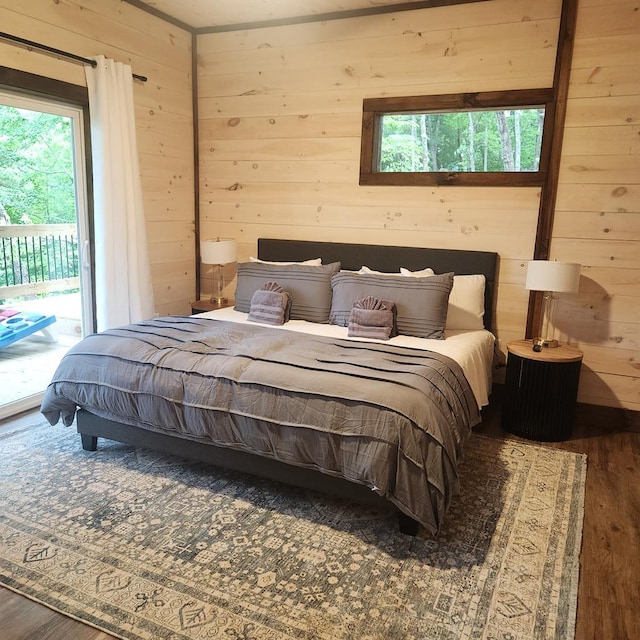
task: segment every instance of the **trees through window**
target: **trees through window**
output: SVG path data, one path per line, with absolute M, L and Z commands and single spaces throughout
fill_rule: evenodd
M 548 161 L 544 143 L 550 90 L 525 90 L 475 94 L 454 94 L 442 96 L 364 100 L 360 184 L 425 184 L 526 185 L 540 184 Z
M 455 172 L 500 172 L 537 171 L 539 167 L 544 117 L 544 108 L 451 112 L 431 114 L 386 114 L 381 117 L 380 156 L 379 171 L 386 172 L 448 171 Z
M 74 178 L 72 129 L 71 118 L 60 115 L 0 104 L 0 219 L 0 224 L 35 224 L 76 223 L 76 198 Z

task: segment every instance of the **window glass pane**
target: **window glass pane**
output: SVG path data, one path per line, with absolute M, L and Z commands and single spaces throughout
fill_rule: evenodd
M 537 172 L 539 167 L 545 109 L 541 107 L 530 108 L 418 113 L 390 113 L 380 115 L 380 147 L 378 172 Z

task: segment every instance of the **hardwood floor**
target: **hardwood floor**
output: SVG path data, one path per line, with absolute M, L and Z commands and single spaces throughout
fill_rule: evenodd
M 637 423 L 638 415 L 583 405 L 578 408 L 573 437 L 567 441 L 548 445 L 588 455 L 584 525 L 577 613 L 576 640 L 631 640 L 640 638 L 640 508 L 640 429 Z M 0 638 L 7 640 L 108 640 L 111 636 L 48 609 L 10 591 L 0 587 Z M 476 430 L 495 436 L 512 438 L 501 429 L 499 392 L 494 392 L 491 405 L 483 413 L 483 422 Z M 0 433 L 27 425 L 40 418 L 34 411 L 15 420 L 0 422 Z
M 640 497 L 640 432 L 637 415 L 582 404 L 578 409 L 571 440 L 558 443 L 547 443 L 545 445 L 588 455 L 585 497 L 585 512 L 581 555 L 576 632 L 575 640 L 632 640 L 640 638 Z M 495 403 L 477 429 L 484 433 L 509 437 L 500 427 L 499 403 Z

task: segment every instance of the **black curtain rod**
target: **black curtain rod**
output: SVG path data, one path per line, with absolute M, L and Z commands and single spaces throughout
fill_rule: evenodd
M 95 68 L 98 63 L 94 60 L 86 58 L 61 50 L 3 32 L 0 32 L 0 38 L 29 47 L 39 49 L 50 54 L 64 57 L 77 62 L 90 65 Z M 147 82 L 149 78 L 136 74 L 132 74 L 132 77 L 142 82 Z

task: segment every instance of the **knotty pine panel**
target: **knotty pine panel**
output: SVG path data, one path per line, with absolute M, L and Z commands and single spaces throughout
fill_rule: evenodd
M 335 160 L 351 160 L 359 158 L 359 151 L 360 139 L 355 138 L 334 138 L 330 139 L 316 138 L 284 139 L 228 140 L 211 140 L 200 145 L 200 152 L 205 158 L 208 154 L 209 159 L 235 161 L 245 160 L 254 161 L 269 159 L 304 159 L 323 158 Z M 206 181 L 208 173 L 203 177 Z
M 581 344 L 588 344 L 605 347 L 612 349 L 624 349 L 638 352 L 640 348 L 640 333 L 637 322 L 629 323 L 619 322 L 608 319 L 596 319 L 583 316 L 571 318 L 570 325 L 560 320 L 559 324 L 564 325 L 558 336 L 565 341 L 577 341 Z
M 638 240 L 621 241 L 613 240 L 573 239 L 554 237 L 552 241 L 551 259 L 561 256 L 564 261 L 577 262 L 586 266 L 611 267 L 621 269 L 640 270 L 640 248 Z
M 9 1 L 20 12 L 23 6 L 29 5 L 24 12 L 30 16 L 36 16 L 44 24 L 64 29 L 68 34 L 68 42 L 84 38 L 93 43 L 94 48 L 103 44 L 113 50 L 117 49 L 130 55 L 131 60 L 119 60 L 129 64 L 137 57 L 152 60 L 165 67 L 181 70 L 182 60 L 190 48 L 190 36 L 182 30 L 141 11 L 128 7 L 123 7 L 123 3 L 105 2 L 101 0 L 65 0 L 65 2 L 51 2 L 47 0 L 30 0 L 22 5 Z M 30 38 L 41 42 L 40 38 Z M 144 42 L 140 41 L 142 34 Z
M 292 116 L 251 117 L 217 118 L 207 118 L 202 120 L 202 125 L 199 130 L 199 140 L 202 147 L 206 147 L 214 141 L 221 140 L 246 140 L 269 139 L 306 138 L 321 138 L 358 137 L 358 143 L 362 125 L 362 118 L 360 113 L 353 111 L 349 113 L 314 114 L 310 115 L 304 114 Z
M 130 65 L 134 73 L 148 76 L 148 83 L 134 82 L 134 96 L 140 167 L 154 291 L 158 311 L 188 312 L 190 300 L 195 296 L 194 193 L 191 62 L 191 35 L 128 4 L 101 0 L 68 0 L 61 2 L 38 0 L 22 3 L 0 0 L 0 21 L 3 31 L 85 57 L 101 54 Z M 0 43 L 2 65 L 86 87 L 84 66 L 5 43 Z
M 578 155 L 587 156 L 594 156 L 617 155 L 623 156 L 634 155 L 640 155 L 640 125 L 622 126 L 592 127 L 587 126 L 573 127 L 568 125 L 564 130 L 563 155 L 574 156 Z
M 556 205 L 557 209 L 569 211 L 626 211 L 640 213 L 640 185 L 633 183 L 627 183 L 619 182 L 615 184 L 573 184 L 564 182 L 559 184 Z
M 223 96 L 215 94 L 216 86 L 212 81 L 199 89 L 199 114 L 202 126 L 206 129 L 208 118 L 235 118 L 252 117 L 275 118 L 283 116 L 293 116 L 346 113 L 351 114 L 362 111 L 362 90 L 355 88 L 340 88 L 330 92 L 320 92 L 312 90 L 305 94 L 268 95 L 263 92 L 257 92 L 241 96 Z M 372 97 L 382 97 L 385 91 L 379 91 Z
M 526 278 L 527 260 L 515 259 L 511 259 L 500 255 L 498 269 L 500 286 L 513 285 L 524 288 Z M 528 296 L 528 291 L 526 295 Z
M 602 37 L 578 38 L 575 43 L 574 50 L 574 61 L 571 68 L 583 69 L 587 68 L 592 69 L 621 66 L 630 64 L 630 55 L 640 47 L 640 34 L 636 33 L 632 35 L 623 35 L 606 38 Z
M 638 35 L 640 31 L 640 16 L 636 0 L 605 0 L 596 2 L 592 4 L 581 0 L 576 27 L 578 38 L 596 38 L 600 39 L 626 35 Z
M 258 161 L 238 160 L 233 162 L 221 161 L 212 159 L 215 154 L 210 154 L 207 159 L 202 161 L 200 166 L 219 181 L 228 185 L 252 182 L 273 183 L 284 183 L 307 182 L 310 175 L 315 175 L 318 181 L 333 183 L 353 183 L 358 181 L 359 171 L 359 163 L 355 158 L 350 160 L 309 160 L 305 159 L 295 160 L 262 160 Z
M 159 262 L 151 265 L 152 273 L 154 277 L 154 292 L 158 297 L 156 301 L 159 305 L 170 306 L 174 309 L 173 313 L 190 313 L 190 302 L 184 292 L 190 287 L 189 282 L 194 277 L 191 271 L 194 261 L 192 256 L 184 255 L 183 260 L 177 259 L 171 262 Z
M 582 342 L 577 345 L 582 350 L 592 369 L 596 370 L 602 373 L 631 377 L 637 375 L 640 370 L 640 352 L 635 349 L 631 349 L 619 348 L 615 349 L 608 347 L 588 344 Z
M 346 212 L 350 206 L 372 205 L 395 206 L 407 205 L 421 208 L 434 207 L 445 210 L 459 207 L 496 212 L 504 224 L 503 232 L 509 234 L 509 215 L 531 215 L 532 208 L 537 212 L 539 193 L 538 188 L 476 187 L 425 187 L 361 186 L 354 182 L 329 184 L 313 181 L 304 183 L 266 184 L 258 182 L 237 183 L 221 182 L 212 175 L 207 178 L 202 178 L 201 193 L 202 204 L 214 204 L 218 202 L 274 204 L 333 204 L 344 207 Z
M 12 45 L 4 41 L 0 41 L 0 59 L 2 66 L 55 79 L 64 82 L 81 86 L 86 86 L 84 68 L 67 61 L 45 56 L 46 66 L 46 75 L 42 67 L 42 54 Z M 26 29 L 24 34 L 16 30 L 11 30 L 13 35 L 33 40 L 34 36 L 29 34 Z M 5 10 L 0 4 L 0 16 L 4 15 Z M 7 30 L 11 28 L 3 23 L 2 29 Z
M 188 242 L 192 244 L 194 237 L 194 225 L 192 221 L 182 221 L 178 222 L 163 222 L 160 224 L 151 225 L 151 230 L 148 234 L 147 237 L 150 244 L 164 242 L 176 241 L 182 243 Z
M 261 217 L 257 217 L 255 222 L 222 222 L 208 223 L 206 213 L 201 225 L 203 233 L 212 236 L 234 237 L 245 242 L 256 242 L 258 238 L 263 236 L 280 237 L 280 233 L 286 233 L 286 238 L 335 240 L 381 244 L 455 248 L 473 250 L 491 251 L 500 246 L 500 256 L 517 260 L 524 254 L 530 256 L 533 250 L 532 241 L 526 237 L 521 239 L 510 234 L 506 231 L 501 235 L 482 234 L 452 225 L 450 229 L 433 229 L 428 227 L 398 228 L 382 221 L 377 226 L 371 222 L 358 223 L 352 220 L 341 225 L 338 232 L 335 227 L 326 226 L 319 218 L 302 220 L 295 218 L 278 223 L 261 222 Z M 346 221 L 348 213 L 344 212 Z
M 563 327 L 570 328 L 573 318 L 589 318 L 594 320 L 607 321 L 613 318 L 622 323 L 639 323 L 637 298 L 632 295 L 613 294 L 603 288 L 599 291 L 573 294 L 568 293 L 560 294 L 557 325 L 561 330 Z
M 551 247 L 551 256 L 583 264 L 579 294 L 561 296 L 556 315 L 560 337 L 574 341 L 585 351 L 579 394 L 580 401 L 639 410 L 640 371 L 637 360 L 640 330 L 640 129 L 640 64 L 640 13 L 635 2 L 628 0 L 586 0 L 579 3 L 578 18 L 556 209 Z
M 609 241 L 616 240 L 632 240 L 637 237 L 640 220 L 638 212 L 597 211 L 599 212 L 587 211 L 580 212 L 559 210 L 555 212 L 554 227 L 554 234 L 556 238 L 579 238 Z
M 635 95 L 618 95 L 610 97 L 576 98 L 569 100 L 567 106 L 567 126 L 587 126 L 591 127 L 636 125 L 640 123 L 640 102 Z
M 257 73 L 268 82 L 268 78 L 286 73 L 293 74 L 315 69 L 324 73 L 347 73 L 354 76 L 363 76 L 365 70 L 371 75 L 384 73 L 387 79 L 390 67 L 395 71 L 393 78 L 398 78 L 397 57 L 403 58 L 403 72 L 413 75 L 413 66 L 423 63 L 425 58 L 440 57 L 442 65 L 463 58 L 479 62 L 481 58 L 491 63 L 503 59 L 511 60 L 513 55 L 518 59 L 522 52 L 530 52 L 531 48 L 542 49 L 555 42 L 557 35 L 557 18 L 539 22 L 527 21 L 512 24 L 507 32 L 502 25 L 439 30 L 398 32 L 373 39 L 360 37 L 357 31 L 342 36 L 339 44 L 327 49 L 326 43 L 303 43 L 295 45 L 261 47 L 259 66 L 256 67 L 255 52 L 251 50 L 204 53 L 199 47 L 199 57 L 202 67 L 201 77 L 205 82 L 211 76 L 224 77 L 232 69 L 235 75 L 253 76 Z M 448 75 L 446 68 L 430 69 L 431 73 Z M 538 69 L 546 64 L 533 65 Z M 553 59 L 553 52 L 545 57 Z M 320 84 L 328 84 L 320 77 Z M 300 84 L 294 74 L 293 81 Z M 473 56 L 464 54 L 473 51 Z
M 591 369 L 587 360 L 583 364 L 580 379 L 577 402 L 582 403 L 625 408 L 636 412 L 640 411 L 640 378 L 637 374 L 628 376 L 621 376 L 604 373 Z
M 235 237 L 237 241 L 255 247 L 258 237 L 272 237 L 288 239 L 310 239 L 324 241 L 357 242 L 371 244 L 384 244 L 406 246 L 438 247 L 471 250 L 490 250 L 489 245 L 494 246 L 498 244 L 507 245 L 509 241 L 514 242 L 514 238 L 505 233 L 502 237 L 481 238 L 476 235 L 468 235 L 455 230 L 447 233 L 425 229 L 413 230 L 409 232 L 405 230 L 364 227 L 344 227 L 338 234 L 335 228 L 309 224 L 295 225 L 285 223 L 280 225 L 243 223 L 218 223 L 211 225 L 202 223 L 203 238 L 218 235 L 225 237 Z M 516 248 L 511 253 L 518 253 Z M 509 250 L 505 249 L 504 253 L 508 254 Z
M 406 33 L 426 34 L 432 31 L 455 30 L 474 26 L 480 28 L 493 25 L 504 25 L 507 31 L 511 26 L 523 22 L 559 19 L 561 6 L 557 0 L 541 0 L 533 4 L 528 0 L 515 0 L 511 2 L 496 1 L 455 7 L 441 7 L 374 16 L 304 24 L 294 27 L 277 27 L 215 34 L 215 37 L 202 37 L 202 44 L 198 44 L 198 51 L 204 54 L 309 44 L 320 43 L 332 43 L 336 40 L 360 38 L 375 40 L 393 33 Z
M 584 68 L 573 68 L 571 74 L 571 81 L 569 89 L 569 99 L 636 95 L 640 84 L 640 65 L 629 64 L 628 55 L 626 63 L 618 66 L 588 66 Z
M 603 290 L 611 294 L 620 294 L 627 295 L 640 290 L 640 270 L 632 269 L 609 267 L 600 267 L 587 265 L 583 265 L 581 270 L 580 287 L 580 292 L 588 293 L 593 292 L 597 293 Z
M 371 92 L 383 90 L 391 95 L 419 95 L 432 92 L 433 85 L 446 82 L 451 77 L 466 77 L 468 91 L 479 91 L 493 88 L 498 78 L 515 78 L 515 85 L 509 88 L 521 88 L 525 82 L 532 88 L 548 86 L 552 72 L 554 57 L 547 49 L 535 50 L 535 54 L 530 50 L 509 53 L 479 54 L 474 56 L 452 55 L 437 58 L 437 65 L 433 66 L 428 55 L 417 56 L 398 67 L 397 59 L 391 58 L 383 63 L 322 67 L 319 60 L 314 60 L 309 68 L 285 69 L 268 73 L 257 70 L 250 73 L 219 75 L 203 77 L 199 83 L 215 83 L 217 94 L 221 96 L 231 96 L 247 94 L 304 94 L 307 90 L 325 87 L 327 92 L 333 92 L 335 87 L 355 83 L 363 89 L 362 97 L 371 97 Z
M 175 88 L 159 87 L 152 92 L 144 91 L 144 85 L 135 82 L 138 89 L 136 97 L 136 101 L 138 108 L 144 110 L 148 115 L 152 116 L 157 113 L 170 114 L 179 118 L 184 124 L 185 120 L 189 125 L 192 114 L 192 105 L 191 100 L 185 100 L 185 94 L 191 91 L 191 79 L 183 77 L 181 83 L 177 84 Z M 153 69 L 148 74 L 153 75 Z
M 193 205 L 193 187 L 194 183 L 192 175 L 186 173 L 160 174 L 156 170 L 154 173 L 145 175 L 142 179 L 143 189 L 159 195 L 158 200 L 161 204 L 164 197 L 171 198 L 173 202 L 180 203 L 180 206 L 185 206 L 190 200 Z M 147 211 L 146 216 L 149 221 L 154 220 L 167 220 L 162 212 L 154 211 Z M 193 222 L 194 218 L 192 215 L 188 222 Z M 179 220 L 183 223 L 187 218 Z
M 190 65 L 187 77 L 181 68 L 184 61 L 190 59 L 191 38 L 187 33 L 132 7 L 123 7 L 113 16 L 114 3 L 91 0 L 79 2 L 72 0 L 54 3 L 47 0 L 31 0 L 27 3 L 16 3 L 11 0 L 0 0 L 0 9 L 3 13 L 3 31 L 87 58 L 101 54 L 132 66 L 133 72 L 144 75 L 150 74 L 152 69 L 167 73 L 167 86 L 177 86 L 190 77 Z M 60 68 L 67 74 L 75 74 L 76 84 L 83 84 L 84 73 L 83 66 L 67 60 L 58 60 Z M 57 58 L 35 51 L 28 57 L 34 69 L 42 69 L 42 57 L 46 62 L 45 67 L 55 62 Z M 156 76 L 152 83 L 162 86 L 165 82 Z
M 565 184 L 600 184 L 604 185 L 619 184 L 640 184 L 640 155 L 577 156 L 571 156 L 565 155 L 560 166 L 560 180 Z
M 195 261 L 194 234 L 192 233 L 190 237 L 185 237 L 178 241 L 172 240 L 157 240 L 149 243 L 149 252 L 151 261 L 157 265 L 170 265 L 188 261 L 189 263 Z
M 362 112 L 362 98 L 375 98 L 393 95 L 432 95 L 467 92 L 474 89 L 468 77 L 449 76 L 435 81 L 431 74 L 423 74 L 419 77 L 421 84 L 402 87 L 381 84 L 376 87 L 369 87 L 366 91 L 356 86 L 340 86 L 321 90 L 315 86 L 308 86 L 305 93 L 270 94 L 262 90 L 252 91 L 248 94 L 235 96 L 215 95 L 216 84 L 211 81 L 199 90 L 199 100 L 200 116 L 204 123 L 208 117 L 234 118 L 239 117 L 266 117 L 291 116 Z M 493 90 L 527 89 L 532 87 L 532 82 L 529 76 L 512 76 L 506 77 L 492 77 L 479 88 L 484 91 Z M 546 85 L 550 80 L 546 73 L 544 79 Z
M 508 219 L 510 234 L 528 234 L 537 216 L 530 211 L 515 212 L 503 211 L 503 218 L 496 216 L 494 211 L 434 204 L 427 206 L 403 205 L 399 203 L 382 206 L 375 203 L 368 205 L 355 205 L 269 204 L 216 202 L 203 206 L 201 221 L 204 226 L 214 227 L 221 223 L 232 222 L 241 219 L 246 223 L 264 224 L 269 225 L 305 223 L 309 225 L 322 225 L 332 228 L 367 227 L 404 229 L 408 231 L 423 230 L 453 233 L 476 234 L 487 239 L 490 245 L 493 236 L 505 234 L 505 220 Z

